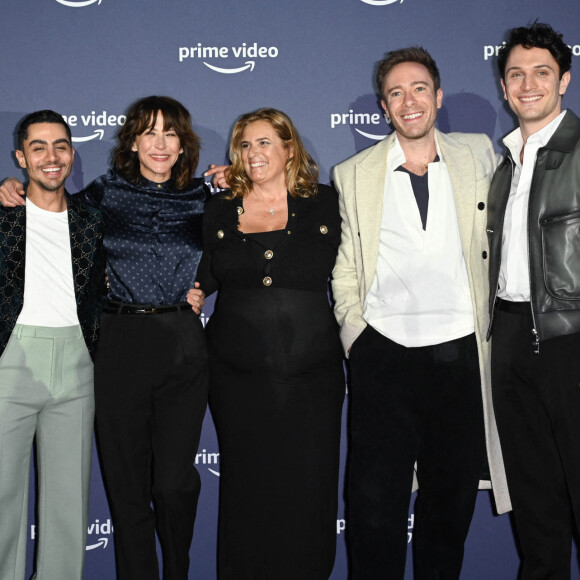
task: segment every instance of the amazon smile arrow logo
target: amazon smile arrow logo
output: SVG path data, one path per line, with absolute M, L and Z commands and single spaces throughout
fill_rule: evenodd
M 101 547 L 106 548 L 108 544 L 108 539 L 106 538 L 100 538 L 96 544 L 87 545 L 86 547 L 86 551 L 92 550 Z
M 387 135 L 376 135 L 372 134 L 362 131 L 355 127 L 355 131 L 359 133 L 361 135 L 369 139 L 380 141 L 384 139 Z
M 363 2 L 370 5 L 379 6 L 383 6 L 398 2 L 399 0 L 360 0 Z M 404 0 L 400 0 L 402 4 Z
M 98 137 L 100 141 L 101 139 L 102 141 L 104 134 L 104 130 L 102 129 L 99 129 L 95 130 L 93 135 L 82 137 L 72 137 L 72 141 L 75 142 L 84 142 L 92 140 Z
M 77 1 L 71 0 L 55 0 L 61 4 L 70 7 L 85 7 L 95 3 L 99 6 L 103 0 L 81 0 Z
M 255 65 L 255 61 L 246 61 L 245 66 L 231 69 L 223 68 L 212 65 L 204 61 L 203 64 L 212 70 L 225 74 L 233 74 L 245 71 L 245 70 L 250 69 L 250 72 L 253 71 Z

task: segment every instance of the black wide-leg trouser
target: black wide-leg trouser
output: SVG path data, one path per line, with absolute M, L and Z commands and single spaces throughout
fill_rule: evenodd
M 159 314 L 103 314 L 101 332 L 95 367 L 96 421 L 99 453 L 113 521 L 118 580 L 156 580 L 160 578 L 155 539 L 156 531 L 162 548 L 164 580 L 187 580 L 190 548 L 200 487 L 200 477 L 194 466 L 207 400 L 208 383 L 207 356 L 204 331 L 198 317 L 187 307 L 178 311 Z
M 571 551 L 574 521 L 579 522 L 580 512 L 580 333 L 540 341 L 539 353 L 534 353 L 532 329 L 533 321 L 529 303 L 500 303 L 500 308 L 496 311 L 492 340 L 492 382 L 493 400 L 522 562 L 521 580 L 566 580 L 570 579 Z
M 437 345 L 414 348 L 406 348 L 384 337 L 369 325 L 354 343 L 350 355 L 351 381 L 349 393 L 350 414 L 349 418 L 350 434 L 347 503 L 347 541 L 352 580 L 401 580 L 404 576 L 408 535 L 408 513 L 415 460 L 418 467 L 419 490 L 416 502 L 413 535 L 414 579 L 455 580 L 459 578 L 465 541 L 473 513 L 485 452 L 482 398 L 476 339 L 471 335 Z

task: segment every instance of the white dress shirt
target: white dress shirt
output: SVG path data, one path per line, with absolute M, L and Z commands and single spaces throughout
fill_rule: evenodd
M 429 202 L 426 229 L 424 230 L 409 175 L 395 169 L 406 161 L 403 151 L 396 138 L 388 155 L 379 248 L 375 278 L 365 300 L 363 316 L 366 322 L 386 337 L 406 347 L 416 347 L 438 344 L 468 335 L 474 331 L 474 318 L 466 266 L 463 255 L 452 187 L 447 167 L 437 144 L 440 161 L 428 165 Z
M 505 214 L 502 239 L 502 251 L 498 285 L 498 298 L 515 302 L 522 301 L 530 301 L 530 283 L 528 245 L 528 212 L 530 189 L 538 150 L 546 145 L 557 129 L 567 111 L 563 111 L 560 115 L 539 131 L 529 136 L 524 149 L 523 164 L 519 158 L 524 144 L 520 128 L 518 128 L 504 138 L 503 142 L 510 151 L 514 162 L 511 186 Z

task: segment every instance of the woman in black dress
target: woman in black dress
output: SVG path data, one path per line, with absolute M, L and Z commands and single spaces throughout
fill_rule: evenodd
M 332 571 L 335 554 L 340 425 L 345 386 L 337 326 L 328 301 L 327 285 L 340 241 L 340 221 L 336 191 L 317 182 L 318 171 L 288 116 L 274 109 L 262 109 L 242 116 L 234 127 L 230 149 L 232 167 L 229 176 L 231 191 L 214 196 L 207 205 L 203 228 L 204 252 L 197 277 L 207 295 L 219 289 L 215 310 L 207 327 L 210 362 L 210 405 L 217 428 L 221 457 L 219 537 L 219 579 L 245 580 L 326 580 Z

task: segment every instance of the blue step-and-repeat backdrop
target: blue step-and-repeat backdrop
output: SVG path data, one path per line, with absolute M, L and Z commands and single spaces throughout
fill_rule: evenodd
M 319 164 L 322 182 L 328 182 L 332 166 L 385 136 L 390 131 L 383 119 L 373 87 L 374 66 L 388 50 L 420 44 L 433 53 L 441 72 L 444 98 L 437 125 L 443 131 L 486 132 L 501 152 L 501 138 L 513 128 L 516 122 L 505 104 L 496 71 L 496 52 L 511 27 L 527 25 L 537 18 L 552 25 L 573 49 L 572 81 L 563 103 L 580 114 L 580 6 L 577 0 L 479 0 L 471 2 L 452 0 L 295 0 L 288 2 L 257 0 L 165 0 L 22 0 L 3 3 L 1 21 L 0 142 L 0 176 L 21 175 L 13 154 L 15 125 L 28 112 L 49 107 L 63 114 L 71 126 L 78 157 L 67 188 L 74 193 L 106 170 L 114 132 L 124 121 L 123 112 L 134 99 L 151 94 L 167 94 L 183 102 L 192 113 L 196 129 L 203 142 L 199 173 L 211 163 L 224 163 L 232 124 L 238 115 L 265 105 L 282 109 L 293 118 L 309 150 Z M 488 492 L 480 492 L 472 527 L 467 543 L 462 580 L 516 580 L 519 561 L 508 515 L 496 517 Z M 191 557 L 190 580 L 215 580 L 219 453 L 212 421 L 208 413 L 196 462 L 203 484 Z M 96 456 L 94 460 L 85 580 L 114 580 L 113 530 Z M 337 515 L 337 560 L 331 580 L 347 579 L 342 500 Z M 35 510 L 31 510 L 28 568 L 32 570 Z M 413 509 L 411 504 L 408 541 L 412 547 Z M 211 302 L 203 314 L 205 321 L 212 314 Z M 575 558 L 573 578 L 579 577 Z M 413 578 L 409 565 L 406 578 Z

